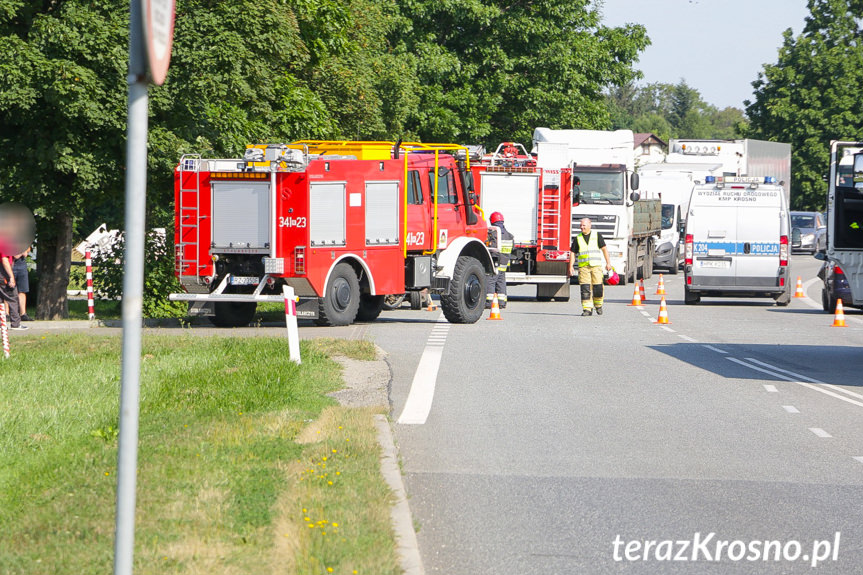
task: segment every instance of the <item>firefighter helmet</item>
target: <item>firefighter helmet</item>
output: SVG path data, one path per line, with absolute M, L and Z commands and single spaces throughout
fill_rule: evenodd
M 491 224 L 494 224 L 498 222 L 502 222 L 505 220 L 504 219 L 503 215 L 499 212 L 493 212 L 490 216 L 489 220 Z
M 620 280 L 619 276 L 613 268 L 607 272 L 608 275 L 607 280 L 609 285 L 618 285 Z

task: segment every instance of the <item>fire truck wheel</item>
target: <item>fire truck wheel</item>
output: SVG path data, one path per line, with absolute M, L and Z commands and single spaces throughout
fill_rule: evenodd
M 369 322 L 377 319 L 383 309 L 385 296 L 381 295 L 374 296 L 367 294 L 362 294 L 360 297 L 358 312 L 356 317 L 357 321 Z
M 486 289 L 486 278 L 483 266 L 476 258 L 469 256 L 460 256 L 456 263 L 448 291 L 441 296 L 441 305 L 444 315 L 450 323 L 475 323 L 482 315 L 485 309 Z
M 352 267 L 346 263 L 340 263 L 334 268 L 328 284 L 327 291 L 319 301 L 319 316 L 315 323 L 324 326 L 339 326 L 350 325 L 356 318 L 360 303 L 360 293 L 358 279 Z
M 421 310 L 423 307 L 423 292 L 419 291 L 413 291 L 409 293 L 410 301 L 410 306 L 411 310 Z
M 214 315 L 212 319 L 213 323 L 218 327 L 243 327 L 249 325 L 254 317 L 256 309 L 256 303 L 252 302 L 216 302 L 214 306 Z

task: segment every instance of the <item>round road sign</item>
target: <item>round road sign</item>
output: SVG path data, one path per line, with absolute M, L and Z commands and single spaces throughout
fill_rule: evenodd
M 144 34 L 146 42 L 149 73 L 152 80 L 156 85 L 162 85 L 166 77 L 170 61 L 175 17 L 175 0 L 141 0 L 144 26 Z

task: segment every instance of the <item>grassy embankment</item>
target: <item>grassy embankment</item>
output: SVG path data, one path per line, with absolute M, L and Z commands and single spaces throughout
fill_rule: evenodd
M 369 359 L 375 356 L 371 343 L 328 340 L 301 341 L 302 366 L 287 361 L 284 338 L 216 338 L 145 336 L 142 362 L 134 572 L 138 575 L 176 573 L 238 574 L 287 573 L 387 574 L 399 572 L 389 517 L 391 495 L 379 473 L 379 453 L 372 409 L 343 409 L 324 394 L 341 387 L 340 367 L 329 355 Z M 80 335 L 14 336 L 12 359 L 0 361 L 0 572 L 5 574 L 52 575 L 111 572 L 113 556 L 121 338 Z

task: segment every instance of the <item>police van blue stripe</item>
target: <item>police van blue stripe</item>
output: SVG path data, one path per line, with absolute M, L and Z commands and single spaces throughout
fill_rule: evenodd
M 693 250 L 695 255 L 707 255 L 711 251 L 724 251 L 725 255 L 744 255 L 767 256 L 778 256 L 780 251 L 780 244 L 777 242 L 693 242 Z M 744 250 L 745 243 L 749 243 L 749 252 L 747 255 Z

